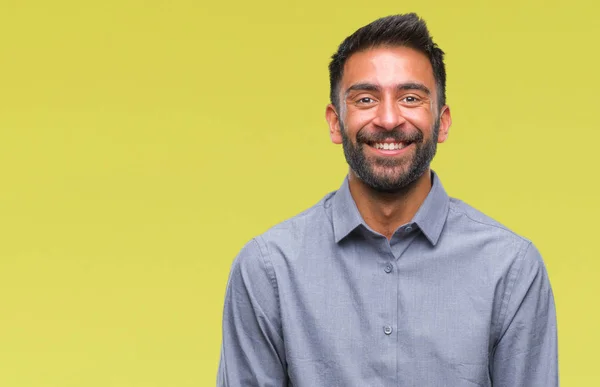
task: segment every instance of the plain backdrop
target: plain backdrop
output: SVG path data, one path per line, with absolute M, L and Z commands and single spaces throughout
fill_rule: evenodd
M 341 147 L 331 144 L 323 112 L 328 101 L 328 60 L 342 40 L 360 26 L 384 15 L 415 11 L 426 19 L 436 42 L 445 50 L 448 76 L 447 96 L 454 117 L 448 142 L 440 146 L 433 166 L 449 194 L 470 204 L 533 241 L 544 256 L 556 298 L 559 324 L 560 377 L 564 386 L 590 386 L 598 383 L 597 349 L 600 345 L 598 222 L 600 218 L 598 172 L 598 118 L 598 5 L 583 1 L 377 1 L 174 1 L 130 0 L 80 1 L 2 0 L 0 12 L 0 385 L 14 387 L 183 387 L 215 385 L 220 348 L 222 303 L 231 261 L 245 242 L 273 225 L 300 212 L 340 186 L 347 170 Z

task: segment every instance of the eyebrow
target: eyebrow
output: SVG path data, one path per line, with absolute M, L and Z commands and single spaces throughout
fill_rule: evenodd
M 350 92 L 355 91 L 364 91 L 379 92 L 381 91 L 381 87 L 375 84 L 369 83 L 359 83 L 352 85 L 345 90 L 344 96 L 347 97 Z M 421 83 L 410 82 L 396 85 L 396 89 L 400 91 L 405 90 L 420 90 L 428 95 L 432 94 L 431 93 L 430 89 Z

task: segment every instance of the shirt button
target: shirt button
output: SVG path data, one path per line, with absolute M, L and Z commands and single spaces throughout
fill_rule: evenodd
M 388 263 L 385 267 L 384 270 L 386 273 L 390 273 L 391 272 L 393 268 L 392 264 Z
M 384 332 L 386 335 L 390 335 L 392 332 L 392 328 L 389 326 L 385 326 L 384 328 Z
M 410 226 L 408 226 L 405 228 L 405 232 L 408 233 L 412 231 L 412 226 L 408 225 Z

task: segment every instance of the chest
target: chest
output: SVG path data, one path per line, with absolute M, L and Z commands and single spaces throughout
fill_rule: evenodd
M 444 378 L 463 377 L 486 379 L 495 301 L 495 278 L 481 263 L 486 257 L 465 256 L 458 252 L 452 254 L 418 250 L 418 246 L 396 257 L 391 250 L 372 248 L 350 251 L 332 251 L 315 259 L 306 258 L 290 264 L 280 273 L 279 286 L 283 329 L 288 355 L 292 368 L 308 364 L 322 369 L 316 373 L 333 374 L 338 370 L 345 370 L 338 378 L 347 377 L 349 368 L 360 374 L 353 377 L 368 381 L 370 376 L 379 378 L 387 372 L 396 376 L 399 372 L 426 377 L 431 369 L 448 373 Z

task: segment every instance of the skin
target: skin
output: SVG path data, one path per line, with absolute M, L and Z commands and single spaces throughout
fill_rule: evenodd
M 350 191 L 360 213 L 369 227 L 390 239 L 398 227 L 410 222 L 430 191 L 431 187 L 430 169 L 427 163 L 424 173 L 414 176 L 413 180 L 407 178 L 417 152 L 424 147 L 427 141 L 441 143 L 447 139 L 451 121 L 450 108 L 446 105 L 437 108 L 437 93 L 432 67 L 426 55 L 407 47 L 378 47 L 355 53 L 346 61 L 339 89 L 339 111 L 330 103 L 325 110 L 332 143 L 342 144 L 345 136 L 347 141 L 362 151 L 371 175 L 378 181 L 389 183 L 386 190 L 363 181 L 351 167 L 349 171 L 349 183 Z M 384 138 L 409 140 L 413 143 L 397 154 L 383 154 L 370 145 L 367 140 L 374 139 L 381 142 Z M 439 119 L 439 130 L 435 139 L 434 126 Z

